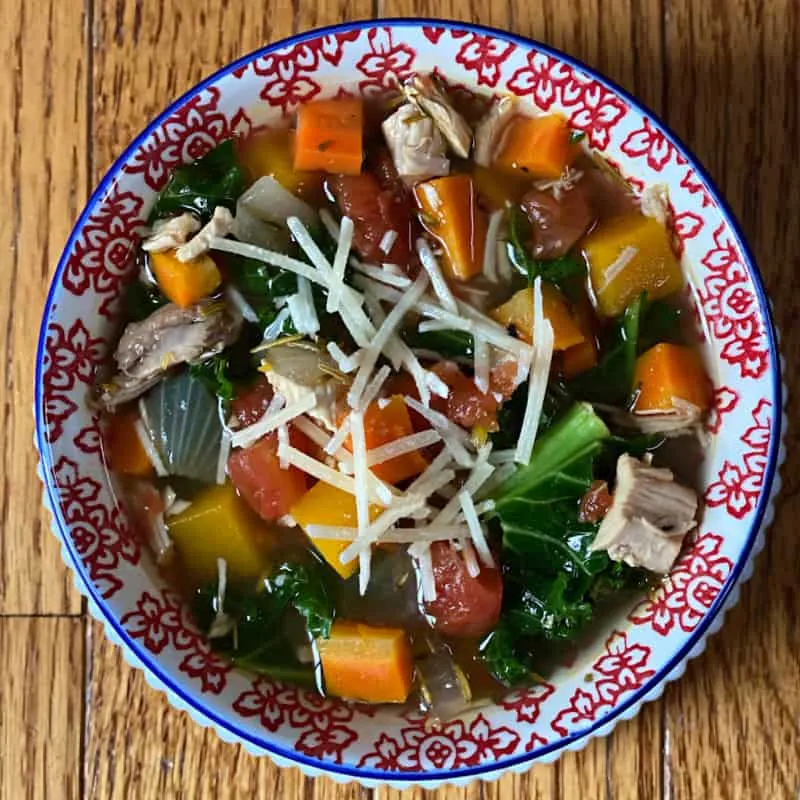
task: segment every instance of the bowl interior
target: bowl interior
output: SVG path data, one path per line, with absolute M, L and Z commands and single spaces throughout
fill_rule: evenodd
M 395 781 L 464 778 L 551 756 L 611 727 L 616 717 L 632 715 L 644 697 L 653 695 L 708 631 L 748 558 L 767 506 L 778 447 L 780 418 L 779 367 L 764 291 L 746 249 L 722 201 L 683 147 L 631 98 L 588 69 L 547 48 L 510 35 L 473 26 L 437 22 L 389 21 L 345 25 L 300 36 L 245 57 L 193 89 L 154 121 L 121 156 L 100 185 L 77 224 L 58 267 L 44 313 L 38 357 L 36 419 L 45 496 L 79 587 L 131 662 L 144 668 L 149 680 L 204 724 L 214 724 L 225 738 L 244 741 L 250 749 L 317 769 L 377 782 L 390 773 Z M 664 584 L 648 598 L 615 612 L 595 627 L 593 636 L 547 684 L 519 692 L 432 732 L 418 715 L 322 699 L 289 686 L 235 672 L 212 654 L 128 527 L 103 460 L 98 416 L 88 401 L 95 368 L 106 356 L 117 329 L 115 316 L 121 283 L 130 268 L 129 255 L 152 201 L 174 167 L 199 156 L 224 139 L 283 121 L 301 103 L 320 97 L 387 91 L 412 71 L 435 71 L 456 91 L 517 95 L 526 110 L 561 113 L 638 188 L 661 182 L 668 187 L 679 246 L 715 380 L 714 409 L 707 426 L 710 439 L 702 467 L 705 512 L 700 530 Z

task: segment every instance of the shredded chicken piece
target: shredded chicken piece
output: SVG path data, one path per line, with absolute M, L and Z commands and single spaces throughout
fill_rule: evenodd
M 675 482 L 671 469 L 653 467 L 624 453 L 617 462 L 616 486 L 611 507 L 601 524 L 596 538 L 592 546 L 592 550 L 606 550 L 611 559 L 660 573 L 668 572 L 680 551 L 685 535 L 695 527 L 698 501 L 694 491 Z
M 432 76 L 415 74 L 403 84 L 403 91 L 408 101 L 418 107 L 421 111 L 429 116 L 447 141 L 454 153 L 462 158 L 468 158 L 472 143 L 472 131 L 464 119 L 452 106 L 442 90 Z
M 514 114 L 516 107 L 516 98 L 510 95 L 504 95 L 492 103 L 490 109 L 477 125 L 475 131 L 475 148 L 473 158 L 478 165 L 486 167 L 491 166 L 507 126 Z
M 223 238 L 230 234 L 234 225 L 234 218 L 230 211 L 223 206 L 217 206 L 211 220 L 187 243 L 177 249 L 176 254 L 179 261 L 188 262 L 207 252 L 210 248 L 211 241 L 216 238 Z
M 161 252 L 177 248 L 185 244 L 193 234 L 197 232 L 201 226 L 199 220 L 192 214 L 187 212 L 178 216 L 157 220 L 152 226 L 150 235 L 142 244 L 142 249 L 148 252 Z
M 405 180 L 420 180 L 449 174 L 450 163 L 446 155 L 445 139 L 429 117 L 421 113 L 417 107 L 410 103 L 402 106 L 392 115 L 383 122 L 382 129 L 398 175 Z
M 702 435 L 701 421 L 702 413 L 701 409 L 693 404 L 682 401 L 676 399 L 674 409 L 667 411 L 629 412 L 616 407 L 596 404 L 595 408 L 615 426 L 629 432 L 636 432 L 644 434 L 662 434 L 668 438 L 690 435 Z
M 169 368 L 177 364 L 201 361 L 219 352 L 238 338 L 243 319 L 223 302 L 205 300 L 184 309 L 171 304 L 161 307 L 143 321 L 129 324 L 120 339 L 114 355 L 119 371 L 108 384 L 102 387 L 100 401 L 106 409 L 112 409 L 141 395 L 162 378 Z
M 660 183 L 646 187 L 641 196 L 640 205 L 641 211 L 643 215 L 655 219 L 661 224 L 666 226 L 670 217 L 668 188 L 666 184 Z

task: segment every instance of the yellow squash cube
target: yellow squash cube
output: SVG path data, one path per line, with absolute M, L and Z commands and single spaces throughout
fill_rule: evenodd
M 291 509 L 290 513 L 293 518 L 306 532 L 309 525 L 320 525 L 344 527 L 357 527 L 357 513 L 355 497 L 351 494 L 321 481 L 307 491 Z M 316 548 L 329 564 L 346 580 L 358 570 L 358 559 L 353 559 L 346 564 L 341 563 L 340 554 L 351 543 L 345 540 L 320 538 L 309 536 Z M 370 506 L 369 511 L 370 521 L 374 520 L 383 510 L 378 506 Z
M 591 280 L 599 312 L 606 317 L 616 317 L 642 293 L 646 292 L 650 300 L 666 297 L 680 290 L 684 283 L 680 264 L 673 251 L 667 229 L 656 220 L 639 214 L 633 214 L 604 222 L 583 240 L 583 251 L 589 265 Z
M 227 563 L 229 581 L 257 579 L 270 566 L 267 554 L 272 538 L 268 527 L 237 494 L 231 483 L 220 486 L 209 487 L 198 494 L 189 507 L 181 513 L 167 518 L 168 533 L 174 542 L 188 573 L 197 583 L 215 579 L 217 575 L 217 558 L 223 558 Z

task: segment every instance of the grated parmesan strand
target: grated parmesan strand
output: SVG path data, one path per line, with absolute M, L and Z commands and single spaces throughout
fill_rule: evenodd
M 398 238 L 397 230 L 389 229 L 383 235 L 379 243 L 379 248 L 384 255 L 388 255 Z
M 248 446 L 272 431 L 314 408 L 317 401 L 314 392 L 309 392 L 290 404 L 286 404 L 280 411 L 271 411 L 269 407 L 261 419 L 252 425 L 234 432 L 232 436 L 232 446 L 237 448 Z
M 408 453 L 412 453 L 436 443 L 441 440 L 440 434 L 434 430 L 426 430 L 396 439 L 368 451 L 367 456 L 367 462 L 370 467 L 378 465 Z
M 339 300 L 344 281 L 347 259 L 352 245 L 354 226 L 351 218 L 344 216 L 341 220 L 337 247 L 332 268 L 334 279 L 329 289 L 325 310 L 329 313 L 337 312 L 339 308 Z
M 465 520 L 470 531 L 473 542 L 483 564 L 490 568 L 494 567 L 495 563 L 486 539 L 472 498 L 468 491 L 463 490 L 458 493 L 458 500 L 461 506 Z
M 487 394 L 489 387 L 490 365 L 491 353 L 488 345 L 483 339 L 474 338 L 474 381 L 476 386 L 483 394 Z
M 346 374 L 355 371 L 360 363 L 361 359 L 361 352 L 357 351 L 348 356 L 339 346 L 336 342 L 329 342 L 326 347 L 329 353 L 336 363 L 339 370 Z
M 416 248 L 421 264 L 430 277 L 432 287 L 442 306 L 452 313 L 457 314 L 458 310 L 455 299 L 441 271 L 438 261 L 424 238 L 418 238 L 416 244 Z
M 446 447 L 451 453 L 456 462 L 462 466 L 470 468 L 473 464 L 473 460 L 466 446 L 469 441 L 468 433 L 450 421 L 446 416 L 423 405 L 413 397 L 404 396 L 404 402 L 411 408 L 416 411 L 422 416 L 439 432 Z
M 482 271 L 487 280 L 495 283 L 498 281 L 497 260 L 497 244 L 500 228 L 503 223 L 505 213 L 504 210 L 496 210 L 490 215 L 487 228 Z
M 554 337 L 552 325 L 544 316 L 541 286 L 541 277 L 537 277 L 534 283 L 532 339 L 534 343 L 525 411 L 515 454 L 515 461 L 520 464 L 529 464 L 540 420 L 550 369 L 553 351 Z

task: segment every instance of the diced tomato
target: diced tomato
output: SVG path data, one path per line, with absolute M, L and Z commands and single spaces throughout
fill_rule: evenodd
M 480 427 L 490 432 L 496 431 L 498 427 L 497 419 L 498 403 L 490 391 L 485 394 L 480 391 L 473 380 L 464 374 L 454 362 L 443 361 L 430 368 L 450 389 L 447 399 L 434 396 L 431 401 L 432 407 L 446 414 L 449 419 L 466 428 Z
M 277 451 L 278 447 L 277 434 L 273 433 L 264 437 L 251 447 L 233 450 L 228 460 L 228 473 L 238 492 L 262 518 L 268 521 L 275 520 L 289 513 L 289 510 L 308 488 L 305 474 L 296 468 L 281 469 Z
M 613 498 L 609 492 L 607 482 L 598 480 L 592 483 L 589 489 L 581 499 L 579 513 L 579 520 L 587 522 L 599 522 L 606 516 L 613 502 Z
M 354 247 L 361 256 L 370 261 L 394 263 L 404 270 L 410 269 L 412 258 L 412 217 L 410 203 L 402 196 L 390 190 L 383 189 L 375 175 L 367 172 L 360 175 L 337 175 L 330 179 L 329 186 L 342 212 L 354 221 Z M 383 252 L 379 246 L 388 231 L 396 231 L 397 237 L 388 253 Z
M 237 419 L 239 426 L 246 427 L 253 424 L 262 418 L 274 394 L 272 387 L 264 375 L 259 375 L 253 384 L 239 392 L 232 402 L 232 414 Z
M 517 386 L 518 365 L 516 360 L 511 357 L 500 362 L 490 370 L 489 389 L 492 394 L 497 394 L 502 396 L 503 400 L 508 400 L 513 394 Z
M 431 552 L 437 596 L 435 600 L 426 604 L 425 611 L 435 619 L 435 629 L 446 635 L 456 637 L 478 637 L 487 633 L 497 624 L 501 611 L 503 592 L 502 576 L 499 569 L 482 566 L 479 574 L 475 577 L 470 576 L 463 558 L 449 542 L 435 542 L 431 547 Z

